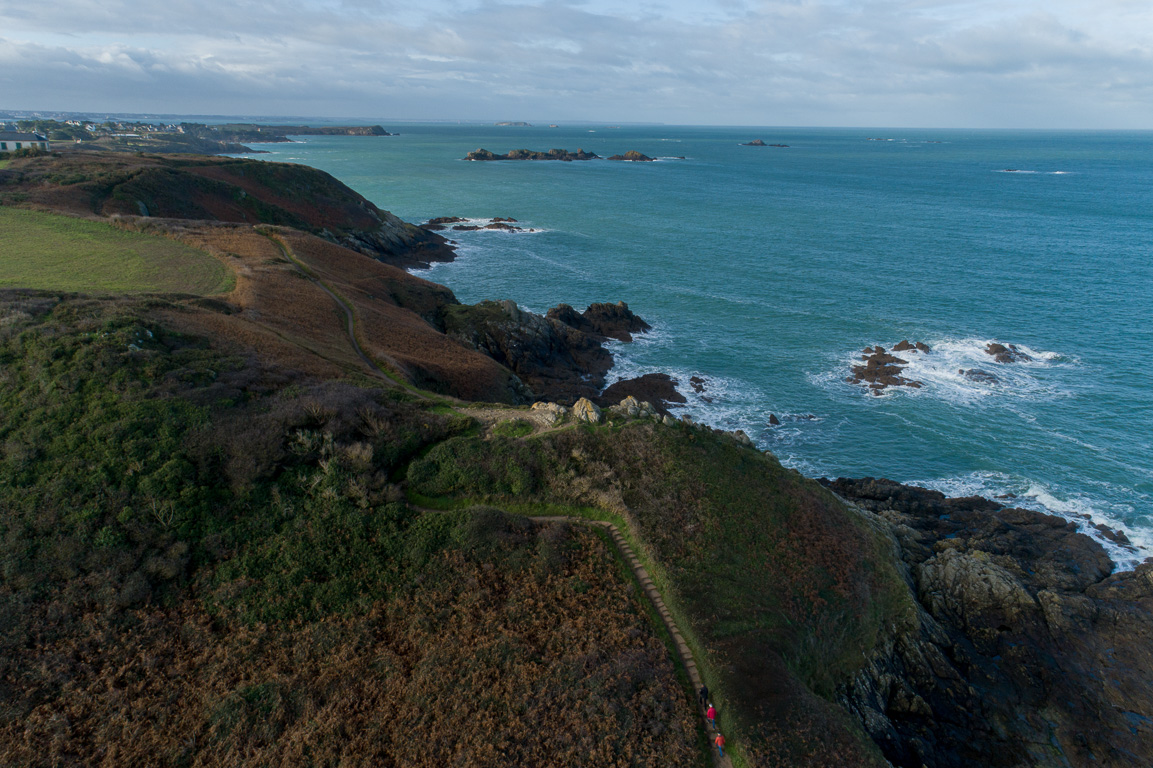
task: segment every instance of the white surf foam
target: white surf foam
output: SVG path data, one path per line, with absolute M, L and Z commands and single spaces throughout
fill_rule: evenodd
M 922 388 L 894 386 L 886 388 L 878 400 L 893 396 L 934 397 L 964 405 L 978 404 L 988 398 L 1047 399 L 1068 395 L 1046 372 L 1051 369 L 1077 365 L 1077 359 L 1055 352 L 1035 349 L 1022 344 L 1015 345 L 1019 351 L 1029 356 L 1032 360 L 1010 363 L 999 363 L 984 350 L 996 340 L 972 338 L 927 340 L 931 351 L 927 353 L 914 350 L 894 352 L 891 345 L 883 345 L 890 354 L 907 362 L 900 374 L 906 379 L 921 382 Z M 832 382 L 843 382 L 851 373 L 852 366 L 862 364 L 860 350 L 847 354 L 835 371 L 818 376 L 818 383 L 828 387 Z M 872 391 L 861 385 L 854 385 L 861 393 L 871 395 Z
M 437 234 L 454 239 L 458 237 L 476 234 L 480 235 L 497 234 L 513 235 L 540 234 L 553 231 L 549 229 L 535 227 L 531 222 L 522 221 L 504 222 L 517 229 L 513 230 L 503 229 L 484 229 L 488 224 L 499 223 L 492 218 L 469 218 L 463 217 L 463 221 L 443 225 L 445 229 L 437 231 Z M 476 226 L 481 228 L 474 230 L 454 230 L 453 227 L 458 225 L 463 226 Z
M 1134 519 L 1136 510 L 1126 505 L 1111 503 L 1076 495 L 1068 495 L 1031 480 L 998 472 L 976 472 L 962 477 L 927 480 L 911 479 L 902 482 L 939 491 L 950 497 L 982 496 L 1011 507 L 1018 507 L 1060 516 L 1077 524 L 1079 531 L 1099 542 L 1114 562 L 1116 571 L 1131 570 L 1153 555 L 1153 528 L 1132 526 L 1124 521 Z M 1119 545 L 1105 537 L 1093 524 L 1102 524 L 1125 534 L 1132 546 Z

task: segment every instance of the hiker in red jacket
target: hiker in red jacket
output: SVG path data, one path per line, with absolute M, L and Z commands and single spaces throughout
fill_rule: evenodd
M 719 756 L 723 758 L 723 749 L 725 742 L 724 736 L 718 733 L 714 742 L 718 749 Z
M 710 703 L 707 710 L 706 715 L 710 728 L 716 731 L 715 721 L 716 715 L 716 711 L 714 706 Z

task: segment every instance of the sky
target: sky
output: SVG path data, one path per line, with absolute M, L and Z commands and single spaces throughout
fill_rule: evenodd
M 292 116 L 408 120 L 656 122 L 694 125 L 1015 128 L 1153 129 L 1153 2 L 1147 0 L 680 0 L 665 2 L 442 0 L 48 0 L 42 3 L 0 0 L 0 109 L 146 113 Z

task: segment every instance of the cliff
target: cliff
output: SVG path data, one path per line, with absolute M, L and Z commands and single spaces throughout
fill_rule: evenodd
M 74 152 L 55 157 L 33 158 L 0 173 L 0 199 L 15 197 L 25 202 L 80 215 L 133 216 L 288 226 L 307 232 L 399 267 L 426 267 L 429 262 L 451 260 L 454 253 L 443 237 L 405 222 L 378 207 L 326 173 L 301 165 L 221 158 L 183 158 L 147 155 L 131 156 L 98 152 Z
M 1112 576 L 1112 563 L 1101 546 L 1063 518 L 1004 506 L 982 498 L 948 499 L 936 492 L 870 478 L 827 483 L 831 489 L 875 515 L 892 535 L 918 608 L 914 622 L 872 652 L 868 665 L 839 695 L 897 766 L 1129 766 L 1153 763 L 1153 568 L 1153 563 Z

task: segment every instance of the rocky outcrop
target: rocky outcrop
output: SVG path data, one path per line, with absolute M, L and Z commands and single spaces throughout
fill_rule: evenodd
M 649 331 L 652 327 L 641 318 L 633 313 L 624 301 L 615 303 L 593 303 L 582 313 L 578 313 L 570 305 L 560 304 L 547 312 L 547 317 L 558 321 L 573 328 L 604 339 L 611 338 L 631 343 L 633 333 Z
M 768 147 L 787 148 L 788 145 L 779 143 L 767 144 L 762 139 L 756 139 L 742 144 L 742 146 L 763 147 Z
M 545 152 L 522 149 L 513 150 L 502 156 L 482 148 L 468 153 L 464 159 L 471 161 L 528 160 L 556 160 L 565 162 L 590 160 L 600 158 L 596 154 L 579 149 L 573 152 L 563 149 L 552 149 Z
M 613 155 L 606 159 L 612 161 L 639 162 L 652 162 L 656 159 L 634 150 L 630 150 L 621 155 Z
M 1110 575 L 1113 566 L 1102 547 L 1063 518 L 1002 505 L 982 498 L 949 499 L 936 492 L 868 478 L 822 482 L 888 529 L 910 585 L 910 608 L 902 626 L 880 645 L 856 679 L 840 691 L 841 703 L 858 718 L 892 763 L 899 766 L 1128 766 L 1153 764 L 1153 630 L 1153 561 L 1131 572 Z
M 546 317 L 522 310 L 513 301 L 488 301 L 475 305 L 457 305 L 446 307 L 443 317 L 443 329 L 450 338 L 478 350 L 511 369 L 532 391 L 535 398 L 571 404 L 579 398 L 596 398 L 604 386 L 605 375 L 613 364 L 612 355 L 603 347 L 604 337 L 571 326 L 554 317 Z
M 917 351 L 927 353 L 931 351 L 929 346 L 921 342 L 912 343 L 906 339 L 897 343 L 893 348 L 893 352 Z
M 883 390 L 891 386 L 904 386 L 912 388 L 921 388 L 922 382 L 908 379 L 900 375 L 909 361 L 890 354 L 881 345 L 874 347 L 865 347 L 860 358 L 866 363 L 852 367 L 852 376 L 846 378 L 846 383 L 867 385 L 874 395 L 881 395 Z M 918 346 L 903 340 L 893 350 L 919 352 L 923 346 L 927 354 L 929 348 L 924 345 Z
M 595 424 L 601 422 L 602 418 L 602 412 L 599 407 L 586 398 L 582 397 L 575 402 L 571 411 L 573 416 L 576 420 Z
M 682 404 L 687 402 L 685 397 L 676 390 L 676 382 L 666 373 L 650 373 L 636 378 L 618 381 L 604 390 L 596 400 L 603 408 L 624 398 L 634 398 L 638 401 L 652 403 L 655 410 L 664 415 L 669 415 L 668 404 L 673 403 Z
M 1032 361 L 1032 357 L 1019 349 L 1016 345 L 1012 344 L 1005 345 L 995 342 L 991 342 L 985 347 L 985 352 L 994 358 L 996 362 L 1001 363 L 1027 362 Z
M 406 269 L 427 269 L 433 262 L 448 262 L 455 259 L 455 249 L 445 238 L 429 230 L 405 222 L 391 213 L 373 207 L 368 211 L 379 223 L 378 227 L 348 231 L 339 234 L 326 230 L 319 233 L 327 239 L 385 262 Z

